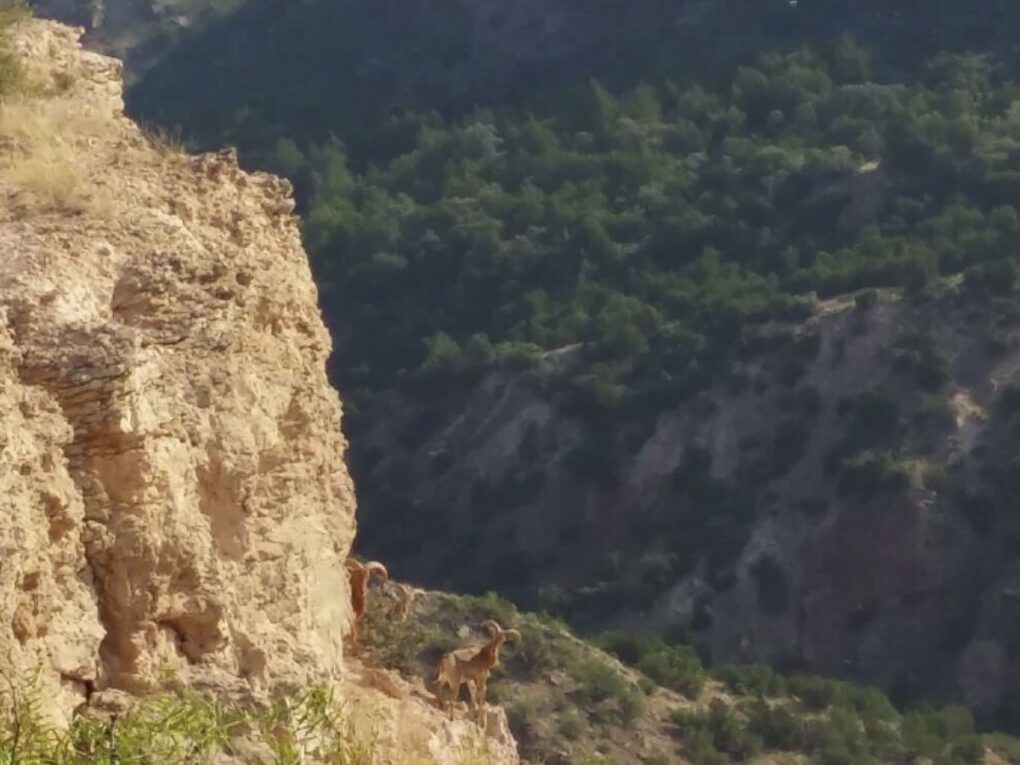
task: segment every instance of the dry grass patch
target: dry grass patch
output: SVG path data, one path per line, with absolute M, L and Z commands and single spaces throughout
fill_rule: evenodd
M 28 16 L 28 8 L 23 0 L 0 0 L 0 99 L 4 98 L 19 88 L 22 83 L 22 72 L 19 63 L 9 49 L 8 36 L 14 25 Z
M 85 116 L 75 111 L 70 103 L 57 99 L 51 100 L 19 96 L 0 104 L 0 184 L 8 187 L 20 205 L 29 211 L 42 212 L 103 213 L 113 205 L 108 191 L 96 184 L 90 163 L 93 153 L 89 144 L 97 145 L 103 135 L 103 126 L 98 118 Z
M 158 125 L 138 124 L 142 134 L 150 146 L 161 159 L 173 159 L 185 157 L 189 152 L 179 128 L 169 129 Z

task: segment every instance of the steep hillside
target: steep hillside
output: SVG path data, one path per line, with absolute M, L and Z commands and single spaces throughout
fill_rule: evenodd
M 1013 429 L 1020 126 L 1015 52 L 1017 6 L 997 0 L 896 7 L 870 1 L 547 3 L 290 3 L 260 0 L 190 40 L 133 90 L 135 109 L 209 143 L 238 142 L 250 158 L 295 178 L 324 311 L 338 345 L 331 369 L 349 404 L 353 470 L 365 510 L 360 545 L 432 585 L 503 592 L 526 604 L 545 605 L 579 625 L 691 629 L 715 661 L 751 658 L 879 682 L 898 698 L 965 699 L 984 721 L 1014 722 L 1020 656 L 1014 592 Z
M 482 641 L 474 632 L 481 619 L 493 619 L 519 630 L 523 640 L 504 647 L 502 665 L 489 682 L 489 695 L 508 708 L 511 725 L 520 743 L 523 762 L 550 765 L 694 765 L 824 763 L 853 765 L 932 762 L 944 765 L 1020 763 L 1020 741 L 1001 735 L 977 736 L 969 713 L 963 707 L 895 709 L 881 691 L 811 676 L 781 676 L 760 665 L 725 666 L 709 674 L 689 647 L 622 633 L 609 633 L 598 639 L 604 650 L 576 638 L 565 626 L 547 617 L 518 612 L 510 604 L 492 596 L 474 599 L 430 592 L 418 599 L 406 622 L 396 622 L 387 614 L 392 602 L 378 590 L 369 616 L 369 638 L 373 660 L 398 668 L 413 683 L 430 686 L 438 654 L 455 645 Z
M 728 379 L 660 415 L 649 432 L 600 430 L 561 410 L 544 394 L 578 358 L 579 350 L 548 355 L 532 371 L 490 373 L 461 401 L 454 395 L 423 429 L 413 395 L 386 399 L 389 418 L 356 434 L 367 462 L 356 465 L 368 488 L 367 546 L 425 580 L 482 592 L 492 588 L 555 609 L 578 624 L 689 629 L 716 661 L 752 660 L 865 680 L 891 689 L 902 698 L 962 698 L 983 715 L 1013 715 L 1020 616 L 1014 605 L 1020 521 L 1012 511 L 1015 400 L 1020 351 L 993 338 L 1017 322 L 1013 302 L 976 301 L 964 286 L 947 286 L 918 301 L 887 293 L 822 304 L 784 352 L 765 352 L 734 362 Z M 402 502 L 397 478 L 415 487 L 414 500 Z
M 385 671 L 366 678 L 357 661 L 345 660 L 342 640 L 353 615 L 345 560 L 355 533 L 355 498 L 344 457 L 340 402 L 324 370 L 330 349 L 306 255 L 301 247 L 289 183 L 274 176 L 241 172 L 231 151 L 192 157 L 140 131 L 122 112 L 120 62 L 81 50 L 78 31 L 52 22 L 21 22 L 8 38 L 9 3 L 0 7 L 0 42 L 5 58 L 0 124 L 0 404 L 5 419 L 0 441 L 0 606 L 6 618 L 0 637 L 0 760 L 5 762 L 100 763 L 344 763 L 348 765 L 463 764 L 463 745 L 479 747 L 486 764 L 509 765 L 518 759 L 499 709 L 487 739 L 469 720 L 447 720 L 432 703 L 393 689 Z
M 216 144 L 225 137 L 246 149 L 265 150 L 280 137 L 319 141 L 336 134 L 360 153 L 386 154 L 406 138 L 399 128 L 381 131 L 386 116 L 412 110 L 437 110 L 454 116 L 477 104 L 494 109 L 525 106 L 543 111 L 575 98 L 578 87 L 594 77 L 615 88 L 629 88 L 643 81 L 711 82 L 737 62 L 749 62 L 762 49 L 824 43 L 840 35 L 852 34 L 876 48 L 884 68 L 911 70 L 934 53 L 973 47 L 1010 53 L 1020 21 L 1009 0 L 978 0 L 965 5 L 944 1 L 893 8 L 880 0 L 648 0 L 427 0 L 394 3 L 371 0 L 321 0 L 297 4 L 283 0 L 250 0 L 231 16 L 186 39 L 133 89 L 131 107 L 147 119 L 178 125 L 201 142 Z
M 968 697 L 983 713 L 1007 715 L 1016 686 L 1016 622 L 1008 605 L 1015 533 L 1007 458 L 1014 453 L 1006 388 L 1014 375 L 1018 269 L 1012 244 L 1020 228 L 1013 192 L 1020 145 L 1013 82 L 981 59 L 943 57 L 924 81 L 898 84 L 873 81 L 866 51 L 846 43 L 824 52 L 763 56 L 722 91 L 639 88 L 618 98 L 594 86 L 585 110 L 542 120 L 477 114 L 457 123 L 423 121 L 414 149 L 359 176 L 345 171 L 341 152 L 327 147 L 294 164 L 315 189 L 306 221 L 328 318 L 341 329 L 335 370 L 352 403 L 353 462 L 366 512 L 361 544 L 435 586 L 498 590 L 528 604 L 544 603 L 579 624 L 654 626 L 693 621 L 718 661 L 747 656 L 869 679 L 905 696 Z M 996 682 L 970 689 L 990 660 Z

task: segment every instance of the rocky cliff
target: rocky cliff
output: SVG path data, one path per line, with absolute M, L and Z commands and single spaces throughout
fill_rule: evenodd
M 8 617 L 0 635 L 0 669 L 7 678 L 35 672 L 50 714 L 66 721 L 75 707 L 112 688 L 137 695 L 156 689 L 168 672 L 190 687 L 247 703 L 314 686 L 336 687 L 378 726 L 379 762 L 452 762 L 457 743 L 473 726 L 450 722 L 383 671 L 344 666 L 342 640 L 351 614 L 343 564 L 355 532 L 355 497 L 344 459 L 340 401 L 324 375 L 331 340 L 319 316 L 316 291 L 300 241 L 288 182 L 268 175 L 243 173 L 231 152 L 191 157 L 147 136 L 122 114 L 120 64 L 79 48 L 80 29 L 33 21 L 19 29 L 12 44 L 27 69 L 30 95 L 0 105 L 0 407 L 5 422 L 0 438 L 0 611 Z M 515 750 L 497 714 L 494 762 L 516 762 Z
M 12 630 L 1 638 L 16 662 L 44 665 L 55 694 L 69 705 L 82 699 L 86 685 L 145 691 L 167 666 L 215 685 L 244 685 L 256 694 L 279 684 L 298 686 L 337 678 L 342 668 L 341 636 L 348 619 L 342 561 L 354 534 L 354 494 L 343 460 L 339 401 L 323 375 L 330 342 L 316 309 L 316 293 L 300 243 L 286 183 L 270 176 L 242 174 L 230 154 L 191 158 L 154 150 L 136 126 L 121 116 L 118 62 L 78 50 L 75 31 L 52 24 L 31 24 L 15 42 L 44 98 L 5 107 L 7 169 L 2 184 L 0 328 L 5 426 L 3 452 L 4 611 L 13 615 Z M 60 179 L 60 168 L 37 166 L 38 154 L 60 146 L 74 162 Z

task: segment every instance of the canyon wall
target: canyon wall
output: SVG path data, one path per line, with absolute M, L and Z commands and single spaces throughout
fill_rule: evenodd
M 42 669 L 40 682 L 64 715 L 94 688 L 146 692 L 169 670 L 195 686 L 257 697 L 271 690 L 333 681 L 343 669 L 341 638 L 349 619 L 343 563 L 355 532 L 353 487 L 345 467 L 340 402 L 324 376 L 331 340 L 319 317 L 316 290 L 300 240 L 288 183 L 272 176 L 242 173 L 231 153 L 192 157 L 150 141 L 122 113 L 120 63 L 79 49 L 78 31 L 47 22 L 31 22 L 14 40 L 37 95 L 5 106 L 0 128 L 4 150 L 0 181 L 0 404 L 5 424 L 0 439 L 0 603 L 12 622 L 0 635 L 0 662 L 18 670 Z
M 232 150 L 190 157 L 171 141 L 147 133 L 123 115 L 121 64 L 80 48 L 81 29 L 34 20 L 18 27 L 12 44 L 26 71 L 25 91 L 0 103 L 0 611 L 0 675 L 19 692 L 34 691 L 47 717 L 66 724 L 76 712 L 109 712 L 139 696 L 179 686 L 252 708 L 282 695 L 297 699 L 312 687 L 334 692 L 375 765 L 459 765 L 467 760 L 506 765 L 520 761 L 502 708 L 489 709 L 483 730 L 465 718 L 448 719 L 425 689 L 366 661 L 344 658 L 343 641 L 352 613 L 344 562 L 355 534 L 355 495 L 346 466 L 340 402 L 324 371 L 332 347 L 299 233 L 290 184 L 269 174 L 241 172 Z M 243 742 L 217 762 L 248 763 L 253 742 Z

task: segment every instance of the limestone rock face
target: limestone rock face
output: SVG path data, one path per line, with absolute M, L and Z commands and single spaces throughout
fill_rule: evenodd
M 371 731 L 378 761 L 395 765 L 424 762 L 440 765 L 464 765 L 468 763 L 483 763 L 487 765 L 516 765 L 519 761 L 516 742 L 510 732 L 505 711 L 500 707 L 489 707 L 480 725 L 468 717 L 467 712 L 458 711 L 453 721 L 440 709 L 433 696 L 418 684 L 409 683 L 394 672 L 363 666 L 355 659 L 349 663 L 343 690 L 344 695 L 353 702 L 356 723 L 361 729 Z
M 270 175 L 242 173 L 232 152 L 193 157 L 153 145 L 122 113 L 120 64 L 78 48 L 79 31 L 50 22 L 30 22 L 14 42 L 41 94 L 3 107 L 34 128 L 23 136 L 0 114 L 0 292 L 0 614 L 0 669 L 41 672 L 39 681 L 56 714 L 65 717 L 93 689 L 113 688 L 138 693 L 154 687 L 168 670 L 190 685 L 257 699 L 271 690 L 339 680 L 350 606 L 343 562 L 355 532 L 353 487 L 345 467 L 340 404 L 324 373 L 331 342 L 319 316 L 316 291 L 299 238 L 289 184 Z M 62 152 L 67 162 L 48 169 L 20 143 Z
M 158 688 L 171 672 L 177 682 L 237 702 L 261 702 L 271 694 L 324 686 L 338 692 L 362 729 L 373 732 L 373 765 L 517 764 L 517 749 L 501 709 L 489 710 L 483 729 L 462 717 L 449 720 L 428 692 L 383 669 L 343 665 L 342 639 L 350 619 L 349 585 L 343 565 L 355 533 L 355 497 L 344 459 L 340 401 L 324 374 L 331 341 L 319 315 L 315 285 L 300 241 L 289 183 L 271 175 L 241 172 L 232 151 L 192 157 L 147 137 L 123 115 L 120 62 L 80 50 L 80 30 L 35 20 L 20 28 L 14 42 L 33 86 L 29 96 L 0 104 L 0 524 L 0 671 L 6 677 L 35 678 L 48 714 L 66 722 L 75 708 L 101 715 L 131 706 L 133 696 Z M 238 765 L 253 761 L 240 741 L 218 761 Z

